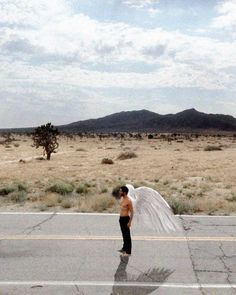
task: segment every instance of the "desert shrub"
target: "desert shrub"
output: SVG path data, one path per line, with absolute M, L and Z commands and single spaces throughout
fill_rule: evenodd
M 177 186 L 171 186 L 171 188 L 170 189 L 174 191 L 177 191 L 178 190 Z
M 88 185 L 84 184 L 82 184 L 78 186 L 76 190 L 77 193 L 80 194 L 86 194 L 89 192 L 89 188 Z
M 211 187 L 207 184 L 203 184 L 200 186 L 202 193 L 205 193 L 211 191 Z
M 137 156 L 134 152 L 124 152 L 120 154 L 117 158 L 119 160 L 124 160 L 134 158 L 138 157 Z
M 204 190 L 203 192 L 202 190 L 198 192 L 197 195 L 197 196 L 202 198 L 204 195 Z
M 232 185 L 230 184 L 228 184 L 224 187 L 227 189 L 231 189 L 232 187 Z
M 223 149 L 219 146 L 215 146 L 209 145 L 205 147 L 204 150 L 205 151 L 219 151 Z
M 104 164 L 114 164 L 114 163 L 112 159 L 104 158 L 103 158 L 101 163 Z
M 77 206 L 78 206 L 76 210 L 78 212 L 95 212 L 112 211 L 112 209 L 116 203 L 115 199 L 109 196 L 105 196 L 97 195 L 99 196 L 93 195 L 88 198 L 80 198 L 76 200 L 78 201 Z
M 193 197 L 193 193 L 191 192 L 186 192 L 185 194 L 188 199 L 191 199 Z
M 49 192 L 49 193 L 45 195 L 43 199 L 43 203 L 48 207 L 54 207 L 61 203 L 62 201 L 62 196 L 57 194 L 58 193 L 53 193 Z
M 192 214 L 193 212 L 193 207 L 189 201 L 177 199 L 176 198 L 169 201 L 169 204 L 172 209 L 175 215 L 176 214 Z
M 86 150 L 87 149 L 81 148 L 77 148 L 76 151 L 85 152 Z
M 231 193 L 232 196 L 230 198 L 226 198 L 227 201 L 232 202 L 236 202 L 236 193 Z
M 91 183 L 87 182 L 85 182 L 84 185 L 85 186 L 88 188 L 89 188 L 93 185 Z
M 41 161 L 45 160 L 45 158 L 41 156 L 40 156 L 36 158 L 36 160 Z
M 43 212 L 47 210 L 47 206 L 45 204 L 41 204 L 39 207 L 39 209 L 42 213 Z
M 12 185 L 7 185 L 6 187 L 0 188 L 0 194 L 1 196 L 5 196 L 15 191 L 16 189 L 16 187 Z
M 108 191 L 109 190 L 105 187 L 101 188 L 101 191 L 99 192 L 103 193 L 107 193 Z
M 27 196 L 27 195 L 26 191 L 16 191 L 12 192 L 9 196 L 11 201 L 17 203 L 24 202 L 26 200 Z
M 67 200 L 63 200 L 61 204 L 61 207 L 65 209 L 69 209 L 69 208 L 73 207 L 73 204 L 71 200 L 65 199 Z
M 109 208 L 110 208 L 114 205 L 115 201 L 111 197 L 107 196 L 102 196 L 104 197 L 100 197 L 96 199 L 92 205 L 92 210 L 96 212 L 102 212 Z
M 163 183 L 163 185 L 168 185 L 169 183 L 168 179 L 167 181 L 166 179 Z
M 73 189 L 74 191 L 74 186 L 72 184 L 65 182 L 59 182 L 57 183 L 56 183 L 46 189 L 47 193 L 48 191 L 50 192 L 54 192 L 59 194 L 64 195 L 72 193 Z
M 26 193 L 27 189 L 27 186 L 23 183 L 17 183 L 16 186 L 18 191 L 25 191 Z
M 7 185 L 4 187 L 0 188 L 0 195 L 5 196 L 11 193 L 16 191 L 17 192 L 23 191 L 26 192 L 27 190 L 27 188 L 25 184 L 23 183 L 12 183 L 11 185 Z
M 191 184 L 189 183 L 184 183 L 183 188 L 186 189 L 191 187 Z
M 14 146 L 15 147 L 19 147 L 21 145 L 19 143 L 15 143 Z

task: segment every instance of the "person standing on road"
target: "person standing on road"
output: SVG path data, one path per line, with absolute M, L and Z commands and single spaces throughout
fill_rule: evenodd
M 131 199 L 128 196 L 128 189 L 126 186 L 122 186 L 119 191 L 119 195 L 121 199 L 120 204 L 120 216 L 119 221 L 122 234 L 123 238 L 123 247 L 119 250 L 118 251 L 122 253 L 122 256 L 130 256 L 131 254 L 132 244 L 130 230 L 131 224 L 133 217 L 133 207 Z

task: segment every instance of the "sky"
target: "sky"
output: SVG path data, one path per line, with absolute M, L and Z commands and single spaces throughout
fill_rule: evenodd
M 100 117 L 122 111 L 146 109 L 160 114 L 175 113 L 192 107 L 203 112 L 228 114 L 236 117 L 236 0 L 49 0 L 0 0 L 0 128 L 24 127 L 35 126 L 51 122 L 56 125 L 65 124 L 81 120 Z

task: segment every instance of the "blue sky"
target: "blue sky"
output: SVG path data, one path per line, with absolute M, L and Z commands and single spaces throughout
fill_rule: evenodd
M 34 126 L 48 122 L 55 124 L 63 124 L 85 119 L 101 117 L 116 112 L 128 110 L 147 109 L 161 114 L 174 113 L 190 108 L 209 113 L 222 113 L 236 116 L 236 0 L 73 0 L 0 0 L 0 128 Z

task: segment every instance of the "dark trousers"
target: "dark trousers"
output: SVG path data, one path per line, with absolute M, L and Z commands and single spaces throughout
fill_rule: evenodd
M 131 254 L 132 243 L 131 240 L 130 229 L 127 225 L 130 219 L 130 217 L 128 216 L 120 216 L 120 217 L 119 221 L 122 234 L 123 238 L 123 248 L 122 248 L 127 254 Z

